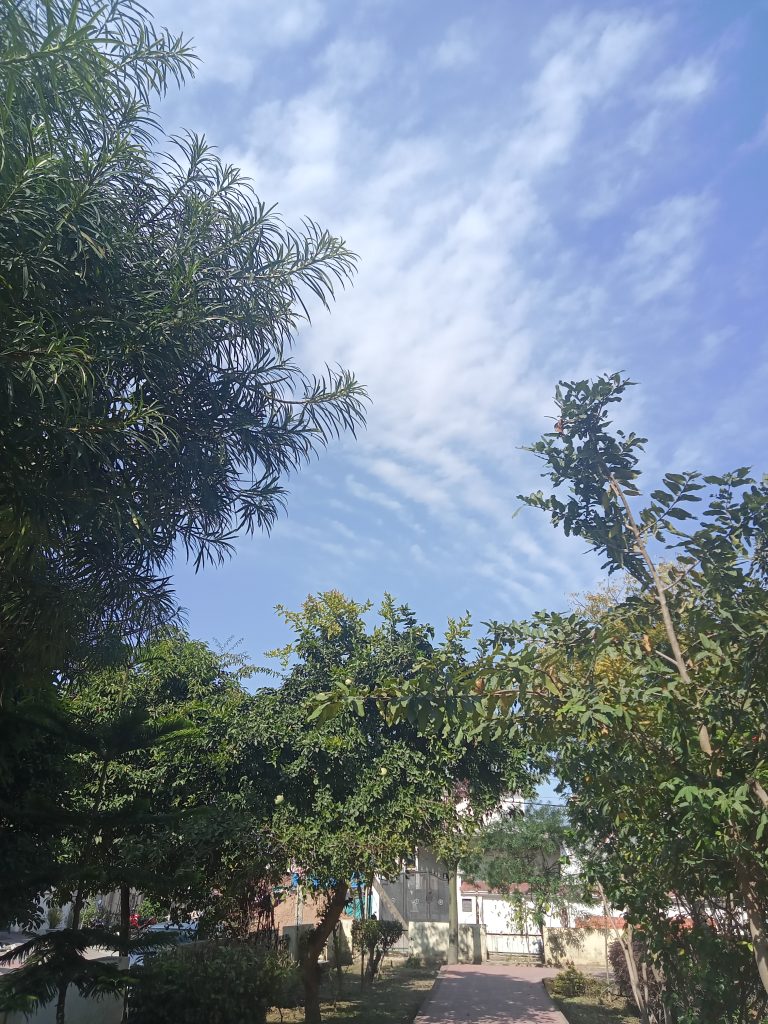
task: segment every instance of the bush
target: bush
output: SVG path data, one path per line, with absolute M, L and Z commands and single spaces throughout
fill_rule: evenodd
M 47 925 L 50 930 L 56 930 L 62 922 L 63 915 L 61 906 L 55 904 L 50 904 L 47 909 Z
M 132 1024 L 231 1024 L 264 1024 L 270 1006 L 296 1005 L 299 981 L 297 968 L 283 952 L 250 943 L 229 944 L 201 943 L 195 947 L 175 948 L 151 960 L 136 970 L 135 985 L 131 992 L 129 1019 Z
M 422 957 L 418 955 L 410 954 L 405 961 L 405 965 L 407 968 L 418 969 L 422 968 L 423 964 Z
M 552 979 L 549 986 L 549 991 L 555 996 L 567 998 L 584 995 L 598 995 L 602 990 L 602 986 L 598 980 L 579 971 L 571 962 L 565 970 Z
M 383 957 L 401 937 L 405 931 L 401 923 L 393 921 L 380 921 L 375 918 L 363 920 L 356 920 L 352 926 L 353 947 L 368 955 L 368 962 L 366 966 L 366 977 L 370 984 L 374 981 Z
M 617 939 L 611 945 L 609 951 L 609 959 L 618 990 L 632 1005 L 636 1005 L 624 953 L 621 942 Z M 649 1003 L 652 1008 L 661 1008 L 662 991 L 651 970 L 647 968 L 646 975 L 648 989 Z M 649 958 L 645 942 L 641 938 L 635 937 L 633 941 L 634 956 L 639 972 L 641 971 L 644 961 L 648 967 Z

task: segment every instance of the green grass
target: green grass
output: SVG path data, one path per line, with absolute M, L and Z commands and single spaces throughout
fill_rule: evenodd
M 624 998 L 613 996 L 606 990 L 596 994 L 571 997 L 562 997 L 554 995 L 550 990 L 550 979 L 546 979 L 544 983 L 553 1001 L 571 1024 L 636 1024 L 638 1016 L 634 1008 L 629 1006 Z
M 410 1024 L 434 983 L 438 967 L 408 967 L 401 961 L 393 959 L 387 961 L 373 988 L 360 992 L 359 965 L 354 965 L 344 970 L 341 996 L 336 999 L 335 972 L 324 982 L 322 1012 L 324 1024 Z M 268 1024 L 296 1024 L 303 1021 L 303 1008 L 297 1008 L 271 1012 L 268 1017 Z

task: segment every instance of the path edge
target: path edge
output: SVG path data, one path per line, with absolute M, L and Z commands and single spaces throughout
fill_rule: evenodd
M 570 1024 L 567 1018 L 555 1003 L 544 984 L 545 978 L 541 978 L 540 983 L 546 997 L 551 1004 L 553 1010 L 559 1017 L 559 1024 Z
M 439 970 L 431 988 L 427 993 L 414 1018 L 412 1024 L 425 1024 L 425 1012 L 433 1001 L 440 986 L 444 979 L 444 972 L 447 965 L 442 965 Z M 564 1024 L 569 1024 L 566 1020 Z

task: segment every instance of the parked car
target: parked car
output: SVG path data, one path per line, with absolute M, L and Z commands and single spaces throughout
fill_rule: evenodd
M 169 921 L 151 924 L 142 930 L 142 934 L 156 934 L 167 936 L 167 943 L 160 943 L 149 952 L 145 953 L 132 953 L 129 958 L 129 966 L 138 966 L 144 963 L 145 956 L 155 956 L 167 948 L 197 940 L 197 922 L 193 921 L 177 924 Z

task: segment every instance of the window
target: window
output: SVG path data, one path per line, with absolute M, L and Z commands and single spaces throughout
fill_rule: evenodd
M 462 898 L 461 905 L 462 903 L 462 913 L 472 913 L 472 898 Z

